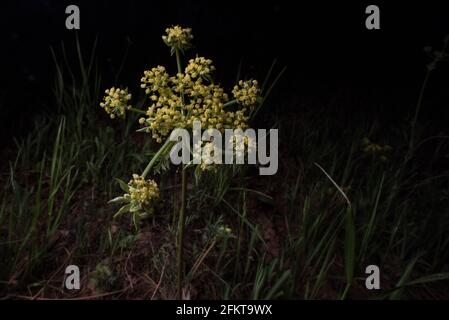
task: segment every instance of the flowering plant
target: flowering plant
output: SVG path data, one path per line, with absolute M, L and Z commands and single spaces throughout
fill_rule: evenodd
M 106 90 L 104 100 L 100 105 L 112 118 L 123 118 L 127 112 L 134 112 L 140 114 L 139 124 L 143 126 L 139 131 L 149 133 L 154 140 L 159 143 L 164 143 L 148 164 L 142 174 L 133 174 L 129 184 L 117 179 L 125 194 L 114 199 L 109 202 L 123 204 L 114 217 L 127 212 L 132 213 L 134 221 L 147 217 L 154 213 L 155 207 L 160 197 L 158 185 L 155 180 L 146 177 L 159 159 L 168 154 L 173 143 L 167 138 L 175 128 L 192 129 L 194 121 L 199 121 L 203 128 L 220 130 L 229 129 L 240 129 L 245 130 L 249 125 L 250 118 L 263 100 L 260 95 L 260 90 L 257 80 L 238 81 L 232 91 L 233 99 L 226 93 L 224 88 L 214 82 L 213 73 L 215 69 L 212 60 L 199 56 L 189 59 L 185 68 L 182 67 L 181 54 L 192 48 L 192 29 L 175 26 L 166 29 L 166 35 L 162 36 L 163 41 L 170 49 L 171 54 L 176 56 L 177 72 L 172 76 L 164 66 L 157 66 L 144 72 L 141 82 L 141 88 L 145 90 L 149 102 L 145 110 L 133 108 L 129 103 L 131 96 L 127 89 L 113 88 Z M 181 205 L 178 223 L 178 293 L 180 298 L 182 282 L 182 257 L 186 199 L 187 170 L 191 165 L 185 165 L 182 170 L 182 186 Z M 197 165 L 197 169 L 202 171 L 214 169 L 209 159 L 201 157 L 202 161 Z M 206 143 L 204 147 L 209 154 L 219 153 L 211 143 Z M 253 146 L 255 142 L 245 140 L 245 145 Z
M 141 217 L 152 214 L 159 195 L 157 183 L 153 180 L 145 180 L 152 167 L 159 158 L 170 151 L 170 142 L 167 138 L 174 129 L 179 128 L 191 129 L 194 121 L 199 121 L 203 128 L 223 130 L 228 128 L 233 129 L 246 129 L 251 115 L 260 99 L 260 91 L 257 80 L 239 81 L 232 90 L 233 100 L 229 96 L 221 86 L 213 82 L 213 74 L 215 67 L 211 59 L 197 56 L 188 60 L 186 67 L 182 68 L 180 55 L 192 47 L 191 41 L 193 37 L 191 28 L 174 27 L 166 29 L 166 35 L 162 36 L 164 42 L 176 57 L 178 72 L 174 75 L 170 75 L 164 66 L 157 66 L 145 71 L 141 80 L 141 85 L 149 99 L 149 103 L 146 110 L 135 109 L 129 103 L 131 96 L 127 89 L 111 88 L 105 91 L 106 95 L 100 105 L 109 115 L 112 119 L 125 117 L 126 112 L 136 112 L 142 115 L 139 119 L 139 124 L 143 126 L 140 130 L 149 133 L 156 142 L 162 143 L 165 139 L 165 143 L 141 175 L 133 174 L 133 179 L 127 184 L 122 181 L 119 182 L 126 194 L 110 201 L 114 203 L 125 203 L 115 216 L 128 212 Z M 202 170 L 211 170 L 210 160 L 205 158 L 198 166 Z M 221 151 L 213 149 L 213 145 L 207 142 L 204 146 L 207 150 L 212 149 L 208 154 Z M 237 109 L 230 109 L 232 105 L 237 105 Z M 133 192 L 129 190 L 141 190 Z

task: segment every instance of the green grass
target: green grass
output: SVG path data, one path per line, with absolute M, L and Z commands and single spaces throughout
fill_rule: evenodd
M 194 298 L 239 299 L 349 299 L 353 298 L 388 299 L 423 297 L 446 297 L 449 254 L 449 225 L 447 172 L 439 172 L 436 165 L 447 146 L 446 139 L 428 139 L 432 133 L 420 128 L 421 135 L 413 134 L 415 150 L 409 152 L 410 136 L 401 132 L 385 132 L 372 123 L 359 122 L 356 128 L 340 119 L 331 119 L 327 114 L 273 112 L 269 114 L 260 108 L 256 120 L 269 126 L 276 126 L 280 133 L 280 164 L 277 176 L 259 177 L 250 166 L 221 166 L 217 173 L 209 172 L 197 177 L 192 171 L 187 188 L 187 210 L 185 244 L 185 295 Z M 145 134 L 135 132 L 135 118 L 110 122 L 98 106 L 102 85 L 94 63 L 95 51 L 85 60 L 78 45 L 79 66 L 69 66 L 63 50 L 54 56 L 57 63 L 55 91 L 57 111 L 51 115 L 40 115 L 27 137 L 16 142 L 16 157 L 9 160 L 8 170 L 1 174 L 3 185 L 0 191 L 0 295 L 27 298 L 153 298 L 164 299 L 176 297 L 175 245 L 180 183 L 179 168 L 169 166 L 167 174 L 158 177 L 163 199 L 154 217 L 140 222 L 137 229 L 129 215 L 112 220 L 117 208 L 106 203 L 121 191 L 114 177 L 127 181 L 131 172 L 141 172 L 157 148 Z M 362 152 L 361 142 L 365 136 L 373 137 L 394 146 L 387 163 Z M 79 264 L 82 276 L 82 290 L 70 293 L 61 288 L 65 265 Z M 365 267 L 370 264 L 379 265 L 381 272 L 381 291 L 369 291 L 364 288 Z M 435 153 L 423 155 L 418 147 L 430 144 Z M 232 229 L 232 234 L 222 234 L 220 226 Z M 267 99 L 267 110 L 278 101 Z M 273 90 L 265 81 L 264 89 Z

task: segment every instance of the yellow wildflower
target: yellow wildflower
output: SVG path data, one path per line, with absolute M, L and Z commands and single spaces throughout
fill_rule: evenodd
M 100 105 L 110 116 L 113 119 L 117 117 L 124 117 L 126 110 L 131 108 L 131 105 L 128 105 L 128 103 L 131 98 L 131 94 L 128 93 L 128 89 L 123 89 L 112 87 L 112 88 L 105 90 L 106 95 Z
M 135 202 L 137 205 L 141 205 L 143 208 L 150 207 L 156 203 L 159 199 L 160 195 L 157 183 L 153 180 L 145 180 L 143 177 L 133 173 L 133 179 L 128 183 L 129 189 L 129 196 L 131 203 Z
M 232 92 L 234 96 L 243 106 L 252 108 L 256 105 L 257 101 L 260 91 L 257 80 L 252 80 L 246 81 L 240 80 L 238 84 L 234 88 Z
M 188 64 L 185 69 L 185 74 L 188 75 L 193 79 L 200 77 L 205 77 L 210 76 L 211 72 L 215 71 L 215 67 L 212 64 L 212 60 L 204 58 L 205 57 L 197 57 L 194 59 L 190 59 Z
M 141 86 L 145 91 L 148 95 L 152 92 L 157 92 L 162 89 L 166 88 L 168 82 L 169 76 L 165 69 L 166 68 L 162 66 L 158 66 L 148 71 L 144 71 L 144 75 L 141 79 Z
M 191 28 L 183 28 L 179 26 L 174 26 L 165 30 L 168 35 L 161 36 L 165 44 L 174 50 L 179 50 L 183 51 L 191 47 L 191 40 L 193 39 L 192 30 Z

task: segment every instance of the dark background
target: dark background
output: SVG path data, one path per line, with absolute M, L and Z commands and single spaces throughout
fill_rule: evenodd
M 197 53 L 212 58 L 217 68 L 217 76 L 221 82 L 232 84 L 241 60 L 244 74 L 250 77 L 262 78 L 275 57 L 280 67 L 287 66 L 287 71 L 276 89 L 278 107 L 301 112 L 311 107 L 334 108 L 349 117 L 358 111 L 386 120 L 401 117 L 413 110 L 428 59 L 423 52 L 423 47 L 429 45 L 441 47 L 443 37 L 449 33 L 449 12 L 441 2 L 420 1 L 368 2 L 326 1 L 233 1 L 95 1 L 19 0 L 0 2 L 0 80 L 0 107 L 2 144 L 11 140 L 11 136 L 24 134 L 35 115 L 43 111 L 51 113 L 55 106 L 52 91 L 55 73 L 50 47 L 59 53 L 63 41 L 69 58 L 75 64 L 75 31 L 65 29 L 65 7 L 70 4 L 78 4 L 81 14 L 81 29 L 78 33 L 84 52 L 88 53 L 95 39 L 98 38 L 97 58 L 104 86 L 121 85 L 137 88 L 143 70 L 159 64 L 174 64 L 168 55 L 168 49 L 161 40 L 161 36 L 167 26 L 177 24 L 193 27 Z M 422 119 L 442 128 L 446 126 L 449 84 L 448 66 L 441 64 L 429 85 L 428 98 L 422 110 Z M 365 7 L 370 4 L 379 5 L 381 15 L 381 30 L 365 30 Z M 126 55 L 125 65 L 117 81 L 115 75 Z

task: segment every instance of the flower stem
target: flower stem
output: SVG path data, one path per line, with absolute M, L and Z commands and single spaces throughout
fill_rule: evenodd
M 177 65 L 178 73 L 182 73 L 182 68 L 181 64 L 180 53 L 178 49 L 176 49 L 175 52 Z
M 146 112 L 142 110 L 134 108 L 129 108 L 130 111 L 141 114 L 146 115 Z
M 153 157 L 150 161 L 147 166 L 144 170 L 142 174 L 142 176 L 144 179 L 156 162 L 165 151 L 169 148 L 170 148 L 173 142 L 168 139 L 167 139 L 164 144 L 159 150 Z
M 181 199 L 181 207 L 179 215 L 178 229 L 177 268 L 177 283 L 178 299 L 181 300 L 182 298 L 182 284 L 184 275 L 183 272 L 183 258 L 184 240 L 185 218 L 186 196 L 187 177 L 186 174 L 186 168 L 182 168 L 182 176 Z
M 226 107 L 231 106 L 237 103 L 238 102 L 237 99 L 235 99 L 230 101 L 229 101 L 224 104 L 223 107 Z
M 178 73 L 182 73 L 182 66 L 181 62 L 180 53 L 178 49 L 175 50 L 176 61 L 177 65 Z M 184 94 L 185 93 L 181 92 L 181 98 L 183 107 L 184 105 Z M 184 116 L 185 114 L 185 113 L 183 109 L 181 111 Z
M 178 228 L 177 255 L 177 289 L 178 299 L 181 300 L 182 298 L 182 287 L 184 275 L 183 266 L 184 237 L 185 221 L 186 197 L 186 192 L 187 180 L 186 169 L 184 166 L 182 169 L 182 175 L 181 198 L 181 206 L 179 214 Z M 178 73 L 182 73 L 182 67 L 181 62 L 180 53 L 178 49 L 176 49 L 175 54 L 176 54 L 176 58 Z M 182 101 L 184 105 L 184 97 L 182 94 Z

